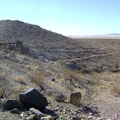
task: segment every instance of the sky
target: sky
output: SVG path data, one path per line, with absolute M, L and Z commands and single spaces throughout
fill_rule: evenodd
M 38 25 L 43 28 L 48 30 L 62 34 L 67 36 L 70 35 L 95 35 L 113 33 L 120 33 L 120 0 L 0 0 L 0 20 L 19 20 L 28 23 Z

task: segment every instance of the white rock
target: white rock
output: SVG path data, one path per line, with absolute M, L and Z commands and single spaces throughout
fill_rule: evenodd
M 19 115 L 20 117 L 20 118 L 24 119 L 24 112 L 23 112 Z
M 104 119 L 100 117 L 98 118 L 96 119 L 98 120 L 104 120 Z
M 88 119 L 92 119 L 94 117 L 92 116 L 88 116 Z
M 29 110 L 30 110 L 32 114 L 35 114 L 40 117 L 44 117 L 45 115 L 38 110 L 34 108 L 30 108 Z
M 37 119 L 37 115 L 36 114 L 32 114 L 25 119 L 27 120 L 33 120 Z
M 41 120 L 53 120 L 55 119 L 51 116 L 49 115 L 45 117 L 41 117 Z

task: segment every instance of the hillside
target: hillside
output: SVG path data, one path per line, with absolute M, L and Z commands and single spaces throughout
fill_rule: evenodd
M 56 49 L 58 46 L 62 48 L 63 47 L 64 47 L 65 42 L 66 42 L 70 39 L 62 35 L 46 30 L 36 25 L 34 25 L 26 23 L 19 21 L 3 20 L 4 21 L 0 21 L 0 41 L 4 41 L 7 42 L 5 41 L 13 42 L 17 40 L 22 41 L 24 41 L 25 45 L 29 45 L 32 48 L 40 48 L 38 47 L 45 48 L 51 48 L 53 45 Z
M 76 68 L 82 71 L 87 71 L 95 70 L 102 67 L 106 68 L 106 66 L 108 70 L 114 69 L 115 64 L 120 62 L 119 61 L 119 49 L 120 51 L 119 44 L 119 39 L 114 40 L 112 39 L 109 40 L 105 39 L 93 39 L 91 42 L 91 38 L 89 41 L 89 38 L 85 39 L 71 39 L 64 36 L 44 29 L 36 25 L 33 25 L 19 21 L 15 21 L 5 20 L 4 21 L 0 21 L 0 42 L 10 42 L 23 41 L 24 45 L 30 48 L 31 54 L 34 58 L 50 61 L 58 61 L 64 64 L 67 62 L 67 66 L 73 66 L 73 68 Z M 86 66 L 85 70 L 83 68 L 83 66 Z M 77 65 L 76 63 L 77 60 Z

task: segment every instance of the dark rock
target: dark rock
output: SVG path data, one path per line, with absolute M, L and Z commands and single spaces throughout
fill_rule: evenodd
M 92 113 L 92 109 L 90 107 L 86 106 L 82 106 L 82 110 L 86 113 Z
M 19 109 L 15 108 L 9 111 L 11 112 L 9 113 L 18 114 L 20 113 Z
M 2 99 L 1 104 L 4 109 L 8 110 L 16 108 L 21 109 L 23 108 L 23 104 L 16 100 L 4 99 L 6 98 Z
M 53 79 L 50 80 L 54 82 L 55 80 L 55 79 L 54 77 Z
M 81 120 L 81 118 L 77 117 L 73 117 L 73 119 L 71 120 Z
M 25 107 L 31 108 L 31 107 L 35 108 L 39 110 L 44 109 L 48 104 L 46 97 L 45 97 L 35 89 L 34 88 L 30 88 L 28 89 L 24 92 L 19 95 L 19 100 L 23 103 Z
M 120 70 L 118 69 L 114 69 L 110 71 L 114 73 L 120 72 Z
M 83 104 L 82 109 L 85 113 L 92 113 L 93 115 L 98 114 L 98 110 L 97 109 L 99 108 L 95 107 L 91 107 L 85 106 Z

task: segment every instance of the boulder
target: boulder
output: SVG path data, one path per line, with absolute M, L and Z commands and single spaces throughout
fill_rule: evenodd
M 76 106 L 79 106 L 80 104 L 81 99 L 82 97 L 80 92 L 75 92 L 77 93 L 71 93 L 70 96 L 70 103 Z
M 1 104 L 4 109 L 9 110 L 16 108 L 21 109 L 23 108 L 23 104 L 21 103 L 17 100 L 13 100 L 4 98 L 4 99 L 1 100 Z
M 35 89 L 34 88 L 30 88 L 26 90 L 22 93 L 20 95 L 19 93 L 19 98 L 20 102 L 22 102 L 23 103 L 25 107 L 31 108 L 31 107 L 35 108 L 39 110 L 43 109 L 48 105 L 48 101 L 47 101 L 46 97 L 45 97 Z

